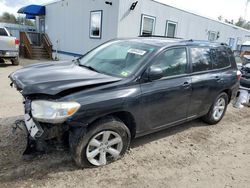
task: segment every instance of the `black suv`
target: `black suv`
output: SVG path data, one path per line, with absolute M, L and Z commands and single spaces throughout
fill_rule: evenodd
M 240 75 L 237 71 L 235 60 L 232 52 L 226 44 L 213 43 L 201 41 L 154 38 L 140 38 L 113 40 L 105 43 L 89 52 L 79 59 L 67 62 L 57 62 L 36 64 L 22 68 L 9 76 L 14 86 L 21 92 L 25 99 L 25 113 L 24 120 L 28 133 L 28 145 L 24 154 L 30 154 L 34 152 L 46 152 L 63 143 L 68 144 L 73 157 L 77 165 L 81 167 L 90 166 L 100 166 L 105 165 L 120 158 L 129 147 L 131 139 L 157 131 L 201 117 L 207 124 L 216 124 L 223 118 L 230 100 L 235 97 L 239 84 Z

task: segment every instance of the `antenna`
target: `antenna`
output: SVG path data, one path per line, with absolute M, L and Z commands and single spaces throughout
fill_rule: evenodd
M 245 6 L 244 20 L 246 20 L 247 12 L 248 8 L 248 4 L 250 0 L 247 0 Z

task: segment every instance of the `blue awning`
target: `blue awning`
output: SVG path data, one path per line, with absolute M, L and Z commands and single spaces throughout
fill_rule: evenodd
M 18 13 L 31 15 L 36 16 L 37 14 L 37 16 L 41 15 L 45 15 L 45 6 L 37 5 L 31 5 L 23 7 L 18 10 Z

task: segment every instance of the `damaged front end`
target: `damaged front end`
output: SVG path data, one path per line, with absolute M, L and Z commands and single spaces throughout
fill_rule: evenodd
M 55 150 L 64 150 L 68 148 L 69 127 L 70 117 L 79 109 L 81 105 L 74 101 L 67 101 L 65 102 L 59 101 L 58 97 L 53 96 L 49 95 L 40 94 L 24 95 L 22 86 L 17 81 L 10 77 L 11 81 L 11 87 L 15 87 L 23 96 L 24 100 L 23 102 L 24 106 L 24 120 L 17 120 L 13 128 L 13 132 L 18 128 L 27 132 L 27 145 L 25 150 L 23 154 L 24 159 L 30 159 L 36 155 L 41 154 L 48 153 Z
M 24 106 L 25 110 L 24 121 L 18 121 L 15 127 L 16 129 L 21 124 L 23 124 L 28 133 L 28 139 L 27 148 L 24 153 L 25 155 L 35 153 L 44 153 L 48 152 L 52 149 L 53 150 L 64 147 L 64 144 L 69 142 L 68 140 L 70 129 L 71 128 L 82 126 L 82 122 L 77 122 L 78 113 L 80 114 L 81 109 L 80 101 L 73 97 L 68 97 L 73 93 L 80 92 L 91 88 L 95 88 L 120 81 L 123 78 L 114 77 L 96 72 L 87 68 L 81 66 L 72 60 L 68 62 L 53 62 L 33 64 L 22 68 L 9 75 L 11 82 L 11 86 L 16 88 L 21 93 L 24 98 Z
M 50 151 L 57 150 L 63 150 L 68 147 L 68 138 L 69 124 L 65 121 L 65 117 L 60 119 L 55 117 L 61 114 L 59 112 L 52 109 L 40 108 L 31 103 L 36 103 L 41 100 L 32 100 L 27 98 L 24 102 L 25 115 L 24 116 L 24 121 L 22 121 L 23 126 L 27 132 L 27 146 L 23 154 L 26 157 L 35 156 L 33 155 L 40 154 L 49 153 Z M 16 127 L 20 126 L 20 121 L 16 121 Z M 51 120 L 52 115 L 55 120 L 54 122 Z M 51 101 L 42 100 L 43 101 L 51 103 Z M 70 113 L 74 114 L 72 108 Z M 65 108 L 61 110 L 65 111 Z M 68 113 L 66 117 L 69 117 Z M 44 116 L 44 118 L 41 117 Z M 61 102 L 60 103 L 61 106 Z

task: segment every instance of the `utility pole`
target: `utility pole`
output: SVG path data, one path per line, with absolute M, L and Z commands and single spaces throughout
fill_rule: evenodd
M 248 8 L 248 4 L 250 0 L 247 0 L 246 3 L 245 7 L 244 20 L 246 20 L 247 12 Z

